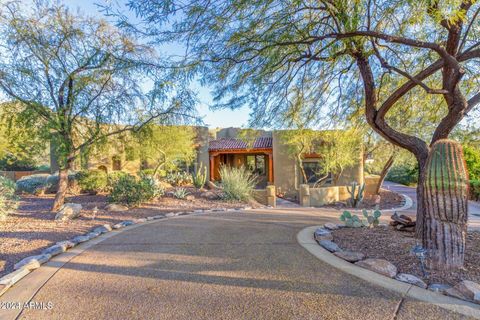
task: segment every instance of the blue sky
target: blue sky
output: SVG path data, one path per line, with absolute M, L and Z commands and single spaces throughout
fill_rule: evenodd
M 234 110 L 217 110 L 213 111 L 208 108 L 212 103 L 212 96 L 209 88 L 202 87 L 198 84 L 193 87 L 197 90 L 200 103 L 197 109 L 205 124 L 212 128 L 219 127 L 247 127 L 249 116 L 249 109 L 245 107 L 245 108 Z M 73 10 L 79 9 L 86 14 L 90 15 L 103 16 L 96 5 L 97 4 L 104 4 L 107 2 L 113 2 L 108 0 L 95 0 L 91 1 L 85 0 L 64 0 L 63 2 Z M 173 45 L 165 48 L 160 48 L 161 51 L 173 54 L 179 54 L 173 51 L 177 47 Z M 121 0 L 117 1 L 121 4 Z

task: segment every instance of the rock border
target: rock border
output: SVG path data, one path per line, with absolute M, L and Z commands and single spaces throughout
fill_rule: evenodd
M 421 288 L 421 287 L 394 279 L 356 265 L 338 257 L 318 244 L 313 235 L 318 228 L 324 229 L 324 226 L 313 226 L 302 229 L 297 235 L 297 242 L 308 251 L 320 260 L 346 273 L 350 274 L 368 282 L 382 287 L 401 294 L 404 297 L 408 297 L 436 305 L 442 308 L 450 310 L 459 313 L 463 315 L 480 319 L 480 305 L 453 297 L 444 295 L 433 291 Z
M 59 268 L 71 259 L 90 247 L 123 231 L 142 225 L 151 223 L 157 220 L 166 219 L 180 216 L 195 215 L 201 215 L 209 213 L 250 211 L 255 209 L 250 206 L 241 206 L 243 207 L 229 208 L 199 209 L 188 211 L 170 212 L 149 217 L 123 221 L 114 225 L 106 224 L 95 227 L 83 235 L 79 235 L 67 240 L 60 241 L 51 246 L 44 249 L 41 254 L 27 257 L 17 262 L 14 266 L 15 271 L 7 274 L 0 278 L 0 297 L 4 295 L 7 291 L 28 275 L 45 264 L 50 266 L 57 260 L 62 260 L 62 256 L 72 256 L 62 264 L 55 267 Z M 83 247 L 79 250 L 75 250 L 81 243 Z

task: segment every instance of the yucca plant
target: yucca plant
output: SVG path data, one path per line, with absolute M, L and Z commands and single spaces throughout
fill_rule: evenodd
M 222 186 L 225 199 L 230 200 L 243 201 L 247 201 L 251 199 L 255 187 L 257 182 L 257 177 L 253 175 L 243 166 L 238 168 L 227 166 L 222 166 L 220 169 L 220 173 Z

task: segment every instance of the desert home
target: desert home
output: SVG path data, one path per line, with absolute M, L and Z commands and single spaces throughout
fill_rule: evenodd
M 252 134 L 248 136 L 244 135 L 245 130 L 237 128 L 220 128 L 212 129 L 198 126 L 193 128 L 195 133 L 195 156 L 191 164 L 184 164 L 184 170 L 192 172 L 201 167 L 206 168 L 208 180 L 215 182 L 221 181 L 220 167 L 224 165 L 235 167 L 244 167 L 257 176 L 257 189 L 261 190 L 269 186 L 275 186 L 276 194 L 299 201 L 300 185 L 310 185 L 312 193 L 310 205 L 322 205 L 326 203 L 345 200 L 350 197 L 346 189 L 353 181 L 359 184 L 364 183 L 363 162 L 363 156 L 360 148 L 354 164 L 345 168 L 336 180 L 328 177 L 319 188 L 312 188 L 317 179 L 321 164 L 320 160 L 323 155 L 306 153 L 301 155 L 303 170 L 301 174 L 297 159 L 291 152 L 289 144 L 285 141 L 284 134 L 287 130 L 275 130 L 271 131 L 257 130 L 250 130 Z M 84 169 L 100 169 L 108 172 L 115 171 L 123 171 L 133 173 L 149 167 L 142 159 L 129 159 L 128 153 L 114 142 L 107 151 L 87 159 L 82 159 L 83 163 L 77 165 Z M 52 172 L 57 170 L 55 157 L 51 156 Z

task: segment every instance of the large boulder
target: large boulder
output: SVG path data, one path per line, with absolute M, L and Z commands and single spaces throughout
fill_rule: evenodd
M 349 262 L 354 263 L 364 259 L 365 257 L 365 255 L 363 253 L 351 251 L 338 251 L 333 254 L 338 257 Z
M 330 231 L 324 228 L 317 228 L 314 233 L 314 238 L 317 242 L 323 240 L 333 240 L 333 236 Z
M 40 265 L 48 261 L 51 257 L 51 255 L 47 254 L 40 254 L 42 255 L 30 256 L 28 257 L 23 259 L 14 265 L 14 269 L 17 270 L 21 268 L 32 270 L 40 267 Z
M 438 283 L 433 283 L 428 286 L 428 290 L 439 293 L 444 294 L 446 294 L 448 290 L 449 290 L 453 287 L 449 286 L 451 285 Z
M 82 209 L 82 205 L 81 204 L 71 203 L 65 203 L 60 209 L 57 213 L 55 217 L 55 220 L 59 220 L 63 221 L 70 220 L 77 218 L 80 214 Z
M 424 281 L 417 277 L 411 274 L 401 273 L 400 273 L 394 278 L 397 280 L 414 285 L 422 288 L 425 289 L 427 288 L 427 284 Z
M 398 271 L 397 270 L 396 266 L 394 265 L 390 262 L 386 260 L 382 259 L 368 258 L 370 259 L 363 260 L 355 263 L 355 265 L 359 266 L 378 273 L 388 277 L 392 278 L 396 276 Z
M 480 303 L 480 284 L 477 283 L 472 281 L 466 280 L 464 280 L 459 283 L 455 285 L 452 289 L 446 290 L 450 295 L 465 299 L 476 303 Z M 447 291 L 455 291 L 459 293 L 459 295 L 451 294 L 452 293 Z
M 332 241 L 328 240 L 320 240 L 319 243 L 319 245 L 330 252 L 334 252 L 341 251 L 341 249 L 337 244 Z
M 128 207 L 123 205 L 117 204 L 111 203 L 113 204 L 108 204 L 105 208 L 106 211 L 113 212 L 119 212 L 128 211 L 129 209 Z

